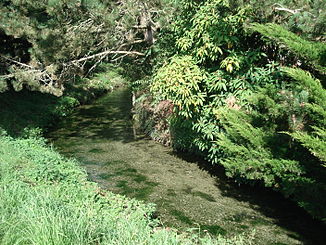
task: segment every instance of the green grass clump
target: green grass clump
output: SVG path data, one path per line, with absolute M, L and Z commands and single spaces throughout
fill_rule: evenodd
M 38 138 L 16 139 L 3 135 L 0 138 L 0 244 L 35 244 L 39 245 L 94 244 L 202 244 L 249 244 L 248 240 L 240 237 L 229 239 L 220 238 L 214 240 L 207 236 L 203 237 L 196 233 L 180 234 L 173 230 L 169 230 L 158 226 L 158 221 L 151 218 L 154 208 L 153 204 L 147 204 L 99 189 L 95 183 L 87 181 L 85 172 L 80 168 L 75 160 L 67 159 L 46 146 L 44 140 Z

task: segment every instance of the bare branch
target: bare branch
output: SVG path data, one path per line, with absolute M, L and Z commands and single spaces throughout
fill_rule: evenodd
M 275 10 L 289 12 L 287 13 L 295 14 L 301 11 L 301 9 L 292 10 L 287 8 L 276 7 Z
M 145 29 L 148 27 L 145 25 L 138 25 L 136 26 L 132 26 L 132 28 L 137 29 Z
M 77 63 L 92 59 L 97 58 L 95 57 L 99 57 L 106 56 L 112 54 L 119 54 L 126 55 L 124 54 L 130 55 L 145 56 L 145 54 L 140 52 L 134 51 L 105 51 L 103 52 L 89 56 L 84 57 L 80 59 L 71 61 L 68 63 Z
M 0 55 L 0 57 L 6 60 L 19 65 L 30 69 L 36 69 L 33 67 L 28 65 L 17 61 L 6 57 L 2 55 Z
M 294 10 L 283 7 L 281 4 L 276 3 L 276 4 L 273 5 L 274 9 L 278 11 L 284 11 L 292 14 L 296 14 L 300 12 L 301 11 L 303 10 L 301 9 L 296 9 Z M 279 6 L 280 7 L 275 7 L 275 6 Z
M 119 51 L 123 48 L 127 46 L 130 46 L 135 44 L 144 43 L 147 41 L 143 39 L 139 39 L 141 40 L 136 40 L 132 42 L 125 43 L 119 46 L 121 47 L 118 48 L 118 52 Z M 127 54 L 123 56 L 127 56 L 129 54 L 127 53 Z M 127 51 L 129 52 L 132 50 Z M 117 52 L 116 56 L 118 54 Z
M 105 57 L 106 56 L 102 56 L 88 71 L 86 75 L 87 76 L 102 62 Z
M 2 75 L 1 74 L 0 79 L 5 79 L 12 78 L 15 76 L 12 74 L 8 74 L 6 75 Z

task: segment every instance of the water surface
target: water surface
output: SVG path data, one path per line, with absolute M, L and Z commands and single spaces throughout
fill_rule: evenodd
M 222 169 L 212 168 L 206 163 L 190 155 L 186 156 L 177 155 L 170 149 L 148 139 L 142 135 L 137 134 L 133 126 L 131 118 L 131 97 L 128 89 L 122 88 L 102 97 L 90 105 L 81 106 L 74 114 L 62 122 L 49 134 L 49 138 L 61 153 L 78 159 L 89 175 L 90 179 L 98 183 L 102 188 L 134 198 L 157 204 L 157 213 L 165 226 L 174 227 L 181 229 L 192 227 L 200 229 L 213 235 L 221 234 L 229 236 L 243 232 L 249 232 L 255 230 L 255 244 L 323 244 L 325 229 L 322 225 L 314 221 L 292 203 L 274 192 L 264 189 L 245 187 L 233 183 L 224 176 Z

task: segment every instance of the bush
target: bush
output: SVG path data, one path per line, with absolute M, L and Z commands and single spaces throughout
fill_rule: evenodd
M 175 43 L 173 47 L 175 52 L 171 52 L 172 47 L 167 48 L 166 54 L 173 53 L 169 61 L 157 70 L 150 85 L 154 98 L 158 100 L 171 100 L 174 104 L 174 114 L 169 117 L 173 145 L 178 149 L 200 153 L 211 163 L 223 165 L 227 175 L 241 182 L 263 185 L 282 192 L 286 197 L 290 197 L 315 217 L 325 220 L 326 190 L 325 154 L 326 150 L 325 137 L 326 118 L 325 107 L 325 45 L 321 38 L 317 41 L 306 40 L 307 36 L 313 37 L 311 26 L 306 26 L 311 32 L 301 36 L 275 23 L 261 24 L 244 24 L 257 16 L 248 10 L 242 1 L 200 1 L 184 0 L 180 10 L 186 13 L 185 17 L 177 17 L 171 28 L 167 30 Z M 320 2 L 310 8 L 319 11 L 316 7 Z M 248 1 L 257 5 L 262 6 L 256 1 Z M 295 4 L 286 0 L 284 3 Z M 301 9 L 296 17 L 301 16 Z M 254 31 L 249 32 L 245 26 Z M 253 9 L 258 12 L 263 9 Z M 295 20 L 294 14 L 290 19 Z M 284 68 L 280 64 L 291 68 Z M 163 40 L 163 44 L 169 43 Z

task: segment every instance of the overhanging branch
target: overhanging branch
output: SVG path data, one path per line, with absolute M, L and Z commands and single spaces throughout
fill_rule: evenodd
M 303 10 L 301 9 L 292 9 L 286 8 L 281 5 L 276 3 L 276 4 L 273 5 L 274 9 L 274 10 L 287 12 L 292 14 L 296 14 L 300 12 L 301 11 Z M 277 6 L 279 7 L 274 7 Z
M 68 62 L 74 64 L 89 60 L 99 57 L 108 56 L 106 55 L 115 54 L 129 55 L 136 56 L 145 56 L 145 54 L 140 52 L 134 51 L 105 51 L 92 55 L 88 56 L 75 60 Z

